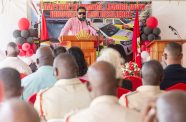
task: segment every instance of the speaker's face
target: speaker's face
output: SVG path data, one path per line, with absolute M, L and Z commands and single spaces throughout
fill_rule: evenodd
M 86 11 L 83 9 L 79 9 L 77 14 L 79 15 L 77 15 L 80 20 L 83 21 L 86 19 Z

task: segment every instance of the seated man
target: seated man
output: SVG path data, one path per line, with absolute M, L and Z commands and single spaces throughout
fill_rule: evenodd
M 10 42 L 9 44 L 8 42 L 6 53 L 7 58 L 1 62 L 0 63 L 0 68 L 9 67 L 16 69 L 19 73 L 23 73 L 27 75 L 31 74 L 32 72 L 29 66 L 19 58 L 18 59 L 19 51 L 19 50 L 16 43 L 14 42 Z
M 69 54 L 59 54 L 54 60 L 54 64 L 53 66 L 54 70 L 54 74 L 58 81 L 51 88 L 44 90 L 39 93 L 38 93 L 35 104 L 35 107 L 39 113 L 41 117 L 45 118 L 46 120 L 53 119 L 63 118 L 65 114 L 74 110 L 75 110 L 87 107 L 91 101 L 91 98 L 86 86 L 86 85 L 81 83 L 77 76 L 78 74 L 78 67 L 76 62 L 73 56 Z
M 142 86 L 138 87 L 136 91 L 125 94 L 122 96 L 121 97 L 119 101 L 121 105 L 135 110 L 137 111 L 141 111 L 144 107 L 145 103 L 151 98 L 159 95 L 163 92 L 160 89 L 160 82 L 162 81 L 163 75 L 163 69 L 161 65 L 158 61 L 152 60 L 145 63 L 144 64 L 142 68 Z
M 9 101 L 7 101 L 2 104 L 0 110 L 0 122 L 40 122 L 40 119 L 35 109 L 29 104 L 25 102 L 21 101 L 17 99 L 12 99 Z
M 116 71 L 115 69 L 110 63 L 102 61 L 98 61 L 98 62 L 94 64 L 89 68 L 88 72 L 88 76 L 90 83 L 90 85 L 92 89 L 91 94 L 94 99 L 90 105 L 89 108 L 85 109 L 73 114 L 68 116 L 65 121 L 68 122 L 137 122 L 141 121 L 141 118 L 139 113 L 132 110 L 130 110 L 126 108 L 124 108 L 118 104 L 118 100 L 116 96 L 116 90 L 117 82 L 116 75 Z
M 23 99 L 26 100 L 33 94 L 38 92 L 42 89 L 48 88 L 54 85 L 57 80 L 56 79 L 53 74 L 53 66 L 52 68 L 54 57 L 53 52 L 50 47 L 44 46 L 46 47 L 41 47 L 37 50 L 36 55 L 36 62 L 39 68 L 38 69 L 36 72 L 23 78 L 22 81 L 22 86 L 24 86 Z
M 23 87 L 21 87 L 21 82 L 20 75 L 18 71 L 12 68 L 2 68 L 4 69 L 0 69 L 0 82 L 1 80 L 3 84 L 4 96 L 4 100 L 10 99 L 13 98 L 17 98 L 21 97 L 23 91 Z
M 167 65 L 167 66 L 164 71 L 164 78 L 160 85 L 160 87 L 163 91 L 164 90 L 168 88 L 173 85 L 177 84 L 178 83 L 186 83 L 186 68 L 182 67 L 181 65 L 181 61 L 183 56 L 182 51 L 182 46 L 179 44 L 175 42 L 170 42 L 172 43 L 167 44 L 164 50 L 163 57 L 164 61 Z
M 186 110 L 185 108 L 186 104 L 186 93 L 183 91 L 171 91 L 163 94 L 156 100 L 151 100 L 148 104 L 145 110 L 144 111 L 144 122 L 186 122 L 186 115 L 185 117 Z

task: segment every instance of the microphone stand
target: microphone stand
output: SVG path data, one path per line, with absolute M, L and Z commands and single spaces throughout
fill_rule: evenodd
M 180 35 L 176 29 L 172 28 L 169 27 L 174 34 L 175 36 L 176 34 L 178 38 L 182 40 L 181 36 Z

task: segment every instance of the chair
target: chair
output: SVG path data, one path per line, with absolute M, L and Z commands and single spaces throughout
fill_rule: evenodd
M 166 91 L 175 90 L 181 90 L 186 91 L 186 84 L 184 83 L 178 83 L 166 89 Z
M 132 91 L 135 91 L 137 88 L 138 87 L 142 85 L 142 78 L 137 76 L 125 76 L 124 79 L 127 79 L 132 81 Z
M 26 74 L 22 73 L 20 73 L 20 78 L 22 79 L 27 76 Z
M 127 92 L 132 92 L 130 90 L 123 88 L 119 88 L 121 87 L 117 88 L 117 97 L 119 98 L 124 94 L 129 93 Z
M 32 94 L 30 97 L 29 97 L 27 101 L 32 104 L 34 105 L 36 99 L 37 93 Z

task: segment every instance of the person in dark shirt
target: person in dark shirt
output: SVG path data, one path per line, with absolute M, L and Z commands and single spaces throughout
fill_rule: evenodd
M 182 51 L 182 46 L 179 44 L 175 42 L 169 42 L 171 43 L 167 44 L 164 50 L 163 55 L 163 59 L 165 62 L 167 66 L 164 71 L 164 78 L 160 85 L 160 87 L 163 91 L 164 90 L 178 83 L 186 83 L 186 68 L 182 67 L 181 62 L 183 56 Z

